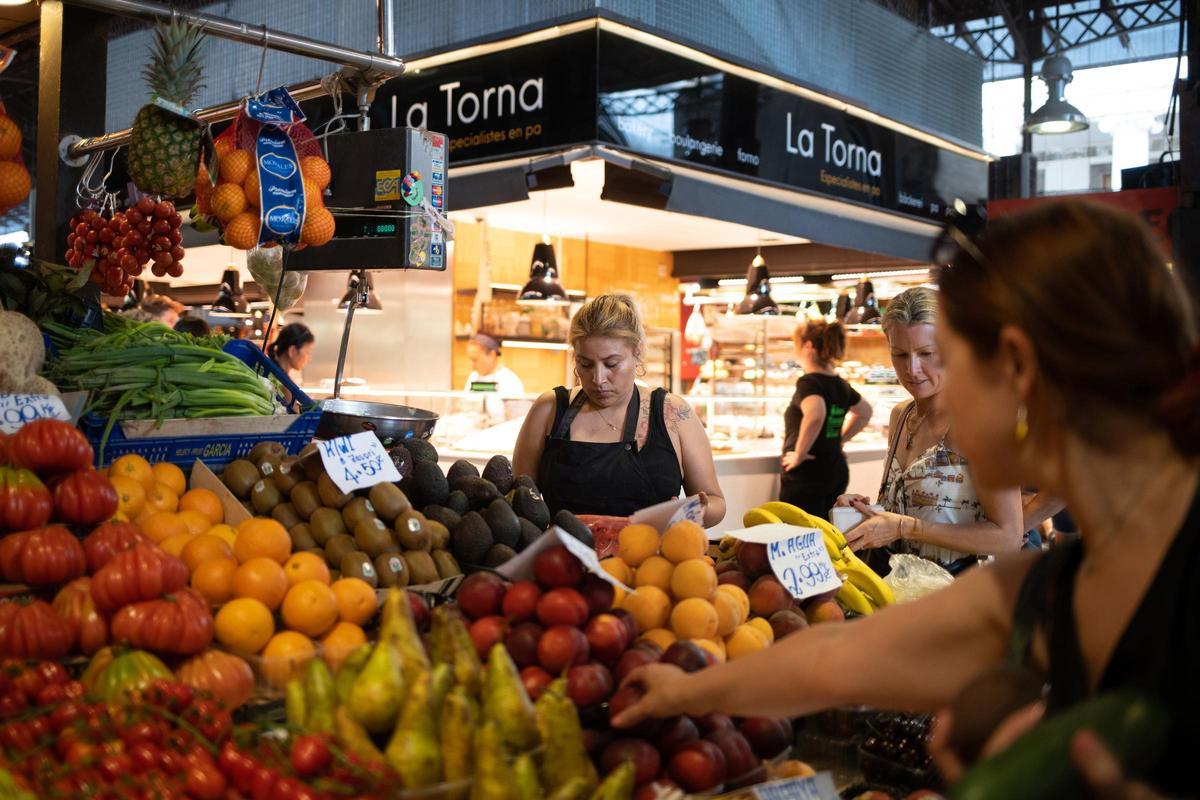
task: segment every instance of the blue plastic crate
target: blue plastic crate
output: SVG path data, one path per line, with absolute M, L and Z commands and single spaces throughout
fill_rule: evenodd
M 299 404 L 301 409 L 306 410 L 312 408 L 315 404 L 313 400 L 303 392 L 299 388 L 276 362 L 264 353 L 260 347 L 251 341 L 242 339 L 232 339 L 221 348 L 226 352 L 237 357 L 259 374 L 267 373 L 275 377 Z

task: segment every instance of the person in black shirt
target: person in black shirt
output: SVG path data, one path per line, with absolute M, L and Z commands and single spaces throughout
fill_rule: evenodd
M 796 353 L 805 374 L 797 380 L 795 394 L 785 413 L 785 435 L 781 477 L 780 500 L 797 506 L 811 514 L 826 518 L 838 497 L 846 490 L 849 479 L 848 465 L 842 447 L 868 423 L 873 409 L 845 380 L 835 374 L 833 366 L 844 355 L 845 335 L 841 324 L 822 321 L 809 321 L 798 326 L 794 333 Z

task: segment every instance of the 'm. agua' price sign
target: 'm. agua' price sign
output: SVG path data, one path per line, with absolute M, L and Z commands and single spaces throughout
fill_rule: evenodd
M 784 586 L 794 597 L 802 599 L 838 589 L 841 585 L 841 579 L 834 570 L 825 546 L 822 533 L 814 529 L 803 529 L 797 534 L 767 544 L 769 561 L 774 572 Z
M 357 489 L 365 489 L 384 482 L 399 482 L 400 476 L 397 469 L 376 435 L 371 432 L 363 432 L 318 443 L 318 450 L 327 474 L 343 493 L 350 493 Z

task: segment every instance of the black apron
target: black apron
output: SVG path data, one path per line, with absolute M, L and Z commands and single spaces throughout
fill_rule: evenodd
M 552 513 L 565 509 L 577 514 L 627 516 L 643 508 L 679 497 L 683 482 L 679 461 L 665 424 L 664 415 L 665 389 L 659 388 L 651 393 L 648 437 L 640 450 L 635 440 L 639 413 L 639 394 L 636 390 L 631 397 L 621 442 L 608 443 L 578 442 L 570 440 L 570 428 L 587 397 L 581 390 L 571 402 L 568 389 L 556 387 L 556 418 L 545 443 L 539 466 L 538 486 Z

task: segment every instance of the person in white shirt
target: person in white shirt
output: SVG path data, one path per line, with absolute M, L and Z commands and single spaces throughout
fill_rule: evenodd
M 484 399 L 489 418 L 494 422 L 504 421 L 508 416 L 505 402 L 502 396 L 524 394 L 525 390 L 522 380 L 511 370 L 500 364 L 501 350 L 499 342 L 492 337 L 482 334 L 477 334 L 470 339 L 467 346 L 468 357 L 472 360 L 473 370 L 468 377 L 464 390 L 478 392 L 490 392 L 498 395 Z

